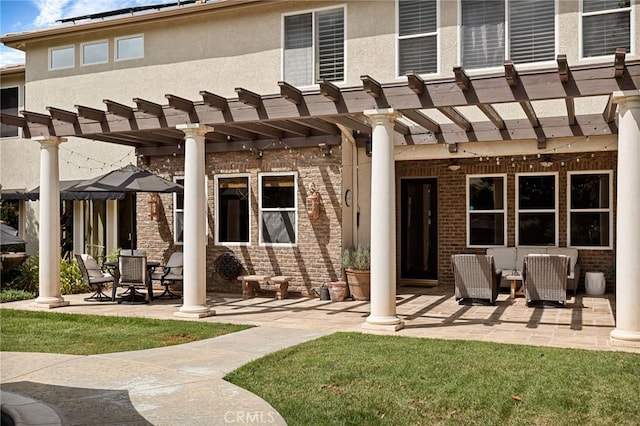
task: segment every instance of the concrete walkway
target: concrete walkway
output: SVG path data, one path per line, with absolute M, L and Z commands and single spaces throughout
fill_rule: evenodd
M 139 351 L 86 356 L 33 353 L 0 352 L 2 401 L 3 409 L 11 412 L 13 418 L 27 425 L 61 424 L 68 425 L 224 425 L 232 424 L 255 425 L 259 424 L 286 425 L 285 421 L 273 407 L 257 396 L 221 379 L 225 374 L 251 361 L 281 349 L 320 337 L 328 332 L 267 327 L 256 327 L 250 329 L 188 344 Z M 28 396 L 45 405 L 26 400 L 23 396 Z M 57 419 L 52 409 L 59 415 Z

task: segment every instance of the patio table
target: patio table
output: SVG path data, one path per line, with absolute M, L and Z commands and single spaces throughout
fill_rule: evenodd
M 517 296 L 524 296 L 524 291 L 523 287 L 520 291 L 517 291 L 518 282 L 522 282 L 523 278 L 520 272 L 515 270 L 505 277 L 510 283 L 510 298 L 513 299 Z

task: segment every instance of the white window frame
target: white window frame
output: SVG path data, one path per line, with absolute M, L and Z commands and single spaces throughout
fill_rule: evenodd
M 312 84 L 306 85 L 296 86 L 302 88 L 313 88 L 318 87 L 316 72 L 317 74 L 316 65 L 316 50 L 317 48 L 315 34 L 315 13 L 323 11 L 342 8 L 343 10 L 344 22 L 343 57 L 343 75 L 344 77 L 342 81 L 332 81 L 333 84 L 342 85 L 346 84 L 346 78 L 348 70 L 347 57 L 348 59 L 347 46 L 348 23 L 347 4 L 337 4 L 330 6 L 303 10 L 281 14 L 281 80 L 285 81 L 285 18 L 289 16 L 304 15 L 302 14 L 312 13 L 312 29 L 314 34 L 312 47 L 313 49 L 314 63 L 312 79 L 311 78 Z
M 23 107 L 23 96 L 24 86 L 18 85 L 9 85 L 0 87 L 1 90 L 8 89 L 17 88 L 18 92 L 18 103 L 17 107 L 18 113 Z M 0 137 L 0 139 L 9 139 L 22 138 L 23 133 L 21 127 L 17 127 L 17 136 L 12 136 Z
M 103 40 L 99 40 L 88 42 L 81 43 L 80 48 L 80 62 L 81 66 L 88 66 L 101 64 L 108 63 L 109 57 L 109 43 L 107 39 Z M 85 63 L 85 56 L 84 47 L 92 45 L 105 45 L 106 52 L 104 61 Z
M 259 246 L 292 247 L 297 247 L 299 240 L 298 224 L 299 220 L 298 207 L 298 198 L 299 194 L 298 187 L 298 172 L 294 171 L 289 172 L 266 172 L 258 173 L 258 205 L 259 215 L 258 219 L 259 237 Z M 294 176 L 294 208 L 262 208 L 262 179 L 266 176 Z M 263 241 L 263 222 L 262 217 L 264 211 L 294 211 L 295 223 L 295 243 L 268 243 Z
M 395 18 L 396 26 L 396 56 L 395 60 L 396 66 L 396 76 L 401 77 L 406 77 L 400 74 L 400 40 L 406 39 L 436 36 L 436 71 L 432 73 L 420 74 L 422 75 L 435 76 L 440 74 L 441 66 L 441 55 L 440 32 L 441 1 L 436 0 L 436 31 L 427 33 L 414 34 L 407 36 L 400 36 L 399 5 L 400 0 L 396 0 Z
M 519 225 L 519 216 L 521 212 L 532 213 L 549 213 L 552 211 L 548 209 L 529 209 L 521 210 L 519 207 L 519 178 L 522 176 L 526 177 L 531 176 L 554 176 L 554 193 L 555 205 L 553 210 L 554 216 L 555 230 L 554 241 L 551 245 L 537 246 L 532 247 L 558 247 L 559 235 L 559 172 L 533 172 L 529 173 L 515 173 L 515 230 L 516 246 L 528 247 L 525 245 L 521 245 L 519 240 L 520 236 Z
M 252 211 L 251 194 L 252 196 L 251 185 L 251 173 L 234 173 L 232 174 L 216 174 L 214 177 L 215 215 L 215 221 L 216 225 L 215 232 L 215 245 L 222 246 L 251 246 L 252 227 L 251 223 Z M 249 209 L 248 214 L 249 216 L 248 220 L 249 232 L 249 241 L 245 242 L 232 242 L 220 241 L 219 232 L 220 217 L 219 194 L 219 179 L 228 179 L 231 178 L 247 178 L 249 204 L 248 202 Z
M 507 174 L 474 174 L 466 176 L 466 197 L 465 201 L 466 215 L 466 234 L 467 238 L 466 243 L 468 248 L 502 247 L 507 247 L 507 215 L 508 211 L 507 194 L 508 194 L 507 187 L 508 183 Z M 471 194 L 470 187 L 470 180 L 473 178 L 503 178 L 503 209 L 483 210 L 473 210 L 474 213 L 503 213 L 503 230 L 504 234 L 503 238 L 504 244 L 498 245 L 471 245 L 471 210 L 469 209 L 470 195 Z
M 131 60 L 140 59 L 144 58 L 145 54 L 144 34 L 140 33 L 142 34 L 137 34 L 118 37 L 114 38 L 114 61 L 118 62 L 123 61 Z M 118 45 L 119 41 L 124 40 L 135 39 L 138 38 L 142 39 L 142 55 L 140 56 L 123 58 L 119 58 L 119 47 Z
M 75 45 L 71 45 L 59 46 L 53 47 L 48 49 L 48 71 L 54 71 L 75 68 Z M 58 51 L 65 50 L 69 50 L 70 48 L 73 52 L 73 60 L 71 65 L 60 67 L 53 67 L 53 52 Z
M 554 64 L 558 54 L 559 42 L 559 0 L 554 0 L 554 58 L 546 61 L 522 63 L 516 64 L 519 69 L 528 69 L 544 67 L 550 64 Z M 504 0 L 505 4 L 505 60 L 510 60 L 511 34 L 510 25 L 509 0 Z M 457 49 L 458 63 L 462 65 L 463 40 L 462 19 L 462 1 L 460 0 L 457 5 L 458 9 L 458 38 Z M 492 70 L 501 69 L 503 65 L 481 68 L 476 68 L 464 69 L 471 75 L 484 73 Z
M 179 212 L 183 214 L 183 234 L 184 232 L 184 204 L 182 209 L 177 209 L 177 195 L 178 195 L 175 191 L 172 196 L 173 200 L 173 237 L 174 245 L 183 245 L 185 241 L 177 241 L 177 237 L 178 233 L 176 215 Z M 208 216 L 208 176 L 205 176 L 205 220 L 206 222 L 205 227 L 207 235 L 209 235 Z M 177 175 L 172 178 L 174 182 L 182 181 L 182 185 L 184 186 L 185 176 L 183 175 Z M 207 243 L 208 245 L 208 238 Z
M 613 170 L 582 170 L 580 171 L 571 171 L 567 173 L 567 247 L 579 248 L 581 250 L 613 250 L 613 213 L 613 201 L 614 203 L 613 194 L 614 189 L 613 178 Z M 609 208 L 581 209 L 571 209 L 571 177 L 576 175 L 609 175 Z M 609 245 L 605 246 L 579 246 L 571 244 L 571 214 L 575 212 L 600 213 L 609 213 Z
M 636 51 L 636 39 L 635 35 L 636 27 L 636 15 L 635 10 L 637 1 L 631 0 L 630 6 L 625 8 L 611 9 L 600 11 L 584 13 L 584 4 L 583 0 L 580 0 L 579 5 L 579 33 L 578 37 L 579 49 L 579 58 L 583 61 L 600 60 L 603 58 L 610 58 L 614 56 L 614 53 L 606 55 L 585 57 L 584 54 L 583 31 L 583 19 L 584 17 L 624 12 L 630 12 L 630 46 L 631 52 L 625 52 L 629 55 L 634 55 Z

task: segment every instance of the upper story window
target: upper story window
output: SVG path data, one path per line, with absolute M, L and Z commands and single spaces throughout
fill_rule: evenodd
M 144 35 L 136 35 L 134 36 L 121 37 L 115 39 L 115 60 L 124 60 L 135 59 L 144 57 Z
M 517 213 L 516 218 L 516 237 L 518 246 L 557 246 L 557 174 L 553 173 L 545 174 L 520 174 L 516 176 L 517 185 L 516 202 Z
M 555 0 L 461 0 L 462 28 L 462 64 L 466 69 L 502 66 L 506 58 L 516 63 L 526 63 L 553 60 L 555 53 Z
M 75 66 L 75 50 L 74 46 L 64 46 L 66 47 L 51 48 L 49 51 L 49 69 L 52 70 L 71 68 Z
M 105 41 L 101 41 L 85 43 L 81 45 L 81 65 L 88 65 L 106 63 L 108 62 L 108 43 L 105 39 Z
M 19 87 L 8 87 L 6 88 L 2 88 L 0 93 L 1 109 L 2 113 L 10 114 L 16 116 L 18 115 L 19 103 Z M 18 127 L 1 124 L 0 127 L 0 137 L 15 137 L 19 136 L 19 131 Z
M 221 176 L 215 175 L 216 186 L 216 244 L 241 243 L 250 243 L 250 198 L 249 175 L 225 175 Z
M 467 180 L 467 198 L 468 202 L 467 215 L 467 246 L 504 246 L 506 241 L 506 175 L 468 175 Z
M 297 239 L 297 175 L 293 173 L 264 173 L 259 175 L 260 239 L 260 244 L 277 244 L 292 245 L 296 243 Z
M 569 179 L 569 238 L 568 245 L 573 247 L 610 248 L 611 244 L 613 227 L 612 222 L 613 218 L 611 212 L 613 187 L 611 170 L 601 172 L 572 172 L 568 173 Z
M 626 52 L 630 52 L 631 48 L 631 0 L 582 0 L 582 57 L 594 57 L 614 54 L 617 48 L 625 48 Z
M 398 0 L 398 67 L 399 75 L 406 75 L 409 70 L 421 74 L 436 73 L 438 68 L 437 9 L 436 0 Z
M 284 16 L 284 47 L 283 68 L 284 80 L 295 85 L 314 85 L 318 80 L 337 81 L 344 81 L 344 26 L 344 8 L 340 7 L 293 15 Z

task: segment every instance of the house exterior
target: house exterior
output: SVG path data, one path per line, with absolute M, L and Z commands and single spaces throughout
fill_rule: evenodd
M 107 163 L 135 155 L 140 166 L 185 184 L 185 195 L 160 195 L 160 219 L 149 217 L 150 202 L 137 198 L 137 246 L 159 261 L 182 249 L 185 254 L 185 303 L 180 313 L 206 316 L 205 290 L 240 291 L 240 284 L 216 274 L 216 260 L 222 252 L 234 252 L 250 273 L 293 276 L 289 289 L 306 295 L 315 287 L 342 278 L 341 253 L 346 246 L 372 246 L 372 301 L 367 326 L 397 328 L 403 326 L 395 314 L 395 285 L 437 285 L 453 283 L 449 257 L 455 253 L 482 253 L 491 246 L 578 247 L 582 271 L 617 271 L 616 290 L 626 296 L 619 298 L 617 339 L 640 340 L 639 290 L 633 286 L 640 254 L 640 230 L 633 220 L 633 207 L 640 204 L 638 166 L 639 10 L 635 2 L 545 1 L 245 1 L 194 2 L 149 13 L 83 20 L 45 30 L 3 36 L 1 42 L 27 52 L 23 119 L 3 115 L 2 123 L 21 128 L 22 134 L 40 142 L 40 193 L 50 178 L 70 178 L 70 167 L 50 159 L 68 145 L 92 153 L 99 146 Z M 1 182 L 8 187 L 21 187 L 19 169 L 35 175 L 39 145 L 27 140 L 29 152 L 2 168 Z M 14 153 L 21 141 L 3 141 L 0 150 Z M 316 193 L 320 210 L 312 211 Z

